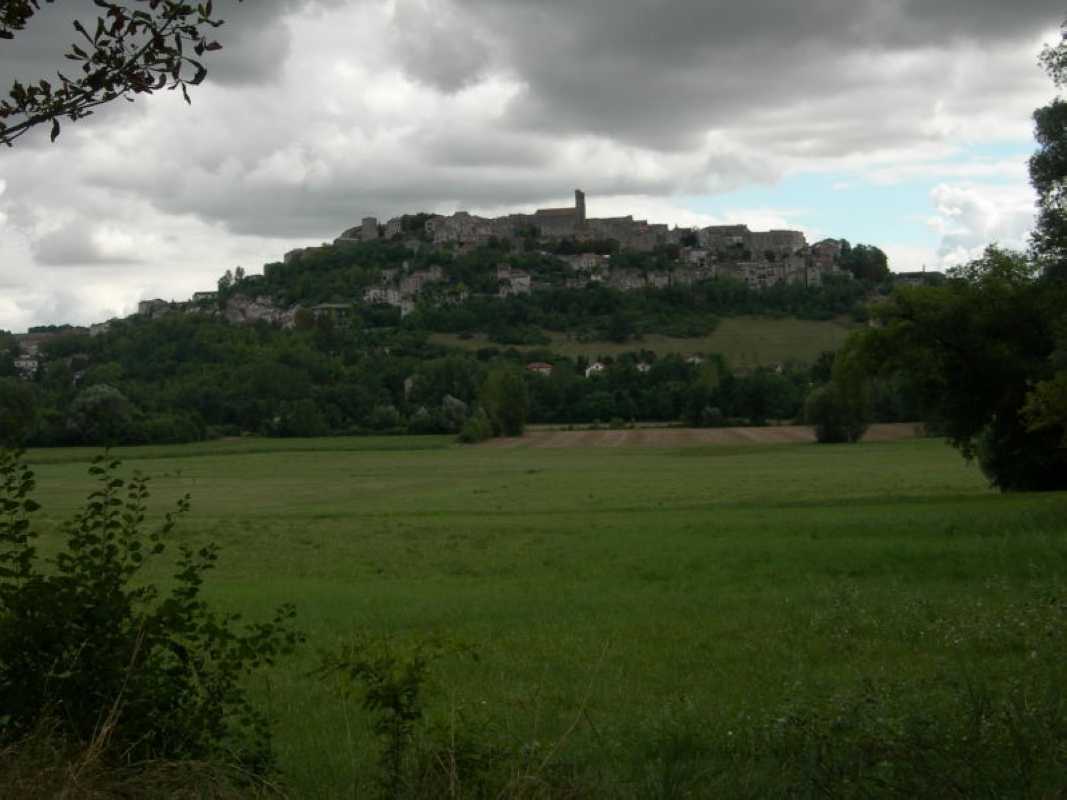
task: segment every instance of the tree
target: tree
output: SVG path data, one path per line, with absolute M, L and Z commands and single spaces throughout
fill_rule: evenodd
M 1023 255 L 990 247 L 981 258 L 951 273 L 948 282 L 938 287 L 900 287 L 877 311 L 885 327 L 856 334 L 849 342 L 853 363 L 872 373 L 890 375 L 901 371 L 909 377 L 928 418 L 932 418 L 967 459 L 976 458 L 991 482 L 1003 490 L 1061 489 L 1067 487 L 1067 450 L 1062 446 L 1065 424 L 1039 412 L 1041 408 L 1058 406 L 1031 400 L 1035 388 L 1056 377 L 1058 332 L 1067 302 L 1067 284 L 1042 279 L 1033 263 Z
M 109 385 L 100 383 L 90 387 L 82 391 L 70 405 L 67 422 L 68 428 L 86 444 L 104 444 L 109 445 L 122 442 L 128 433 L 135 409 L 123 393 Z
M 861 440 L 868 426 L 868 417 L 862 402 L 858 402 L 839 384 L 831 382 L 812 391 L 806 400 L 804 410 L 805 421 L 814 427 L 817 443 L 855 443 Z
M 0 446 L 16 446 L 22 443 L 32 430 L 36 419 L 36 411 L 33 387 L 18 379 L 0 376 Z
M 56 78 L 14 83 L 7 98 L 0 101 L 0 143 L 10 145 L 37 125 L 51 124 L 51 140 L 58 138 L 61 118 L 72 122 L 93 114 L 93 108 L 120 98 L 131 100 L 137 94 L 150 94 L 162 89 L 180 89 L 186 101 L 190 102 L 188 87 L 200 84 L 208 73 L 200 60 L 205 53 L 221 49 L 221 45 L 209 37 L 209 31 L 224 23 L 213 14 L 212 0 L 195 5 L 177 0 L 134 0 L 124 3 L 94 1 L 102 13 L 89 28 L 77 19 L 72 23 L 80 38 L 71 44 L 64 57 L 79 67 L 73 78 L 59 71 Z M 40 8 L 40 0 L 7 0 L 0 9 L 0 39 L 12 39 L 29 24 Z
M 849 272 L 857 279 L 871 283 L 877 283 L 886 279 L 890 274 L 887 255 L 879 248 L 874 246 L 862 244 L 851 246 L 846 240 L 842 240 L 841 268 Z
M 1067 448 L 1067 370 L 1062 370 L 1051 380 L 1039 382 L 1029 395 L 1023 410 L 1023 416 L 1029 431 L 1036 432 L 1052 429 L 1061 431 L 1063 435 L 1061 446 Z
M 1057 96 L 1050 103 L 1034 111 L 1035 133 L 1038 149 L 1030 159 L 1029 167 L 1031 182 L 1038 196 L 1039 214 L 1031 242 L 1036 259 L 1050 276 L 1067 280 L 1067 211 L 1064 206 L 1067 199 L 1067 102 Z M 1067 82 L 1067 25 L 1060 42 L 1056 47 L 1047 46 L 1041 55 L 1040 61 L 1058 88 L 1062 88 Z
M 1061 285 L 1067 282 L 1067 149 L 1067 102 L 1058 97 L 1035 112 L 1035 138 L 1039 147 L 1030 161 L 1030 178 L 1038 197 L 1039 216 L 1032 237 L 1032 253 L 1048 285 Z M 1054 374 L 1043 380 L 1036 381 L 1024 407 L 1023 416 L 1031 433 L 1063 431 L 1063 446 L 1067 447 L 1067 310 L 1062 309 L 1056 324 L 1057 345 L 1050 358 Z M 1059 45 L 1045 47 L 1040 60 L 1058 89 L 1067 84 L 1067 23 L 1065 23 Z
M 499 435 L 512 436 L 522 436 L 529 413 L 529 402 L 526 384 L 522 375 L 514 367 L 500 366 L 491 370 L 484 383 L 480 395 L 481 405 L 486 411 L 493 424 L 494 432 Z

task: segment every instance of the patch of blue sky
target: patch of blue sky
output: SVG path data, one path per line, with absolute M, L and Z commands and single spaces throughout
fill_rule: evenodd
M 878 243 L 888 241 L 919 245 L 936 244 L 937 238 L 924 222 L 930 211 L 930 183 L 913 182 L 893 185 L 875 185 L 857 180 L 856 176 L 842 173 L 837 175 L 807 174 L 788 176 L 775 185 L 748 187 L 724 194 L 689 198 L 685 205 L 691 209 L 721 217 L 758 209 L 772 210 L 793 226 L 803 227 L 818 237 L 831 236 L 857 242 Z
M 794 173 L 771 185 L 752 185 L 728 193 L 687 198 L 686 207 L 720 217 L 758 209 L 776 212 L 792 226 L 803 227 L 817 236 L 832 236 L 856 242 L 935 248 L 940 238 L 927 222 L 935 210 L 931 203 L 931 191 L 941 183 L 1015 186 L 1027 184 L 1025 166 L 1034 148 L 1032 143 L 1015 141 L 968 146 L 937 160 L 908 162 L 898 166 L 890 165 L 830 172 L 807 171 Z M 1010 165 L 1004 170 L 986 170 L 993 165 Z M 1019 164 L 1015 172 L 1010 166 Z

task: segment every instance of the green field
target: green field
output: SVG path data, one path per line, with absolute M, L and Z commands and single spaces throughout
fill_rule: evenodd
M 698 338 L 677 338 L 654 334 L 623 343 L 605 341 L 581 342 L 565 334 L 549 333 L 552 343 L 548 347 L 562 355 L 574 357 L 581 355 L 590 358 L 647 349 L 661 356 L 671 354 L 718 353 L 724 355 L 733 368 L 744 369 L 793 361 L 810 363 L 823 351 L 838 349 L 856 325 L 845 321 L 816 321 L 791 318 L 774 318 L 742 316 L 722 319 L 714 331 L 707 336 Z M 483 337 L 465 339 L 449 334 L 433 334 L 431 340 L 440 344 L 472 350 L 495 345 Z
M 389 632 L 403 639 L 439 635 L 472 644 L 480 657 L 443 659 L 429 701 L 432 721 L 463 723 L 524 755 L 533 780 L 557 770 L 600 796 L 704 796 L 699 742 L 724 739 L 803 700 L 826 698 L 871 682 L 924 681 L 977 673 L 1003 681 L 1045 657 L 1044 636 L 1027 627 L 1025 608 L 1063 596 L 1067 574 L 1067 495 L 999 495 L 954 451 L 936 440 L 838 446 L 798 445 L 536 450 L 457 446 L 439 437 L 225 442 L 117 451 L 129 468 L 151 474 L 156 509 L 190 492 L 194 508 L 175 537 L 190 544 L 214 540 L 224 547 L 221 564 L 208 582 L 210 597 L 254 617 L 285 601 L 295 602 L 310 645 L 274 672 L 263 695 L 277 717 L 278 756 L 293 797 L 373 797 L 374 759 L 366 715 L 356 703 L 339 701 L 335 686 L 312 676 L 320 650 L 335 648 L 358 631 Z M 90 489 L 86 451 L 32 451 L 46 523 L 58 524 Z M 681 779 L 661 765 L 689 764 Z M 689 794 L 663 790 L 689 779 Z

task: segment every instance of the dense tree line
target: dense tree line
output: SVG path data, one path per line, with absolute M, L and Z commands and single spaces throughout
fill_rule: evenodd
M 504 383 L 486 393 L 492 371 L 504 368 L 524 384 L 525 422 L 584 423 L 639 420 L 709 424 L 795 419 L 814 378 L 810 367 L 788 365 L 738 375 L 717 356 L 693 364 L 679 356 L 656 357 L 651 351 L 600 359 L 606 370 L 586 378 L 587 359 L 566 359 L 547 351 L 519 352 L 512 348 L 487 347 L 475 352 L 450 350 L 429 342 L 427 332 L 400 328 L 340 327 L 325 318 L 306 330 L 282 330 L 266 324 L 236 326 L 205 314 L 171 315 L 154 320 L 132 319 L 114 324 L 108 333 L 94 337 L 72 334 L 48 341 L 43 367 L 32 383 L 12 377 L 0 378 L 0 411 L 7 429 L 23 431 L 26 442 L 37 445 L 172 442 L 246 433 L 281 436 L 355 434 L 373 431 L 456 432 L 481 407 L 497 428 L 514 431 L 504 404 L 487 399 L 515 393 Z M 553 363 L 552 375 L 538 375 L 525 367 L 537 359 Z

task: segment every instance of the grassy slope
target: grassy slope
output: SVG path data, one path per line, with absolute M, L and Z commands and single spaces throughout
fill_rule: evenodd
M 845 321 L 813 321 L 788 318 L 733 317 L 723 319 L 713 333 L 703 338 L 682 339 L 658 335 L 647 335 L 643 339 L 620 344 L 612 342 L 578 342 L 563 334 L 552 334 L 552 348 L 561 354 L 571 356 L 584 355 L 591 358 L 644 349 L 652 350 L 660 355 L 676 353 L 683 355 L 714 352 L 723 354 L 734 367 L 743 369 L 793 360 L 810 363 L 823 351 L 837 349 L 855 326 Z M 433 334 L 431 341 L 472 350 L 495 345 L 484 338 L 463 339 L 451 334 Z
M 368 780 L 365 721 L 357 708 L 342 709 L 328 687 L 307 676 L 319 647 L 332 647 L 357 628 L 416 634 L 443 633 L 477 644 L 482 660 L 447 665 L 438 714 L 458 706 L 493 719 L 500 736 L 549 743 L 559 740 L 587 698 L 587 716 L 555 758 L 602 766 L 613 779 L 628 780 L 652 732 L 682 715 L 721 728 L 742 714 L 773 713 L 795 697 L 824 693 L 871 676 L 922 677 L 944 668 L 1007 673 L 1028 654 L 967 642 L 967 625 L 1016 601 L 1062 589 L 1067 567 L 1065 495 L 997 495 L 950 448 L 931 440 L 833 447 L 808 445 L 649 449 L 543 450 L 453 447 L 444 439 L 334 440 L 315 442 L 224 442 L 182 448 L 137 448 L 132 466 L 152 474 L 156 504 L 191 491 L 195 508 L 179 534 L 188 543 L 215 540 L 226 547 L 210 591 L 223 604 L 256 615 L 285 600 L 295 601 L 311 641 L 308 651 L 273 675 L 271 694 L 282 761 L 298 797 L 352 797 L 351 786 Z M 82 451 L 49 451 L 30 454 L 38 464 L 41 498 L 52 522 L 69 512 L 89 487 Z

